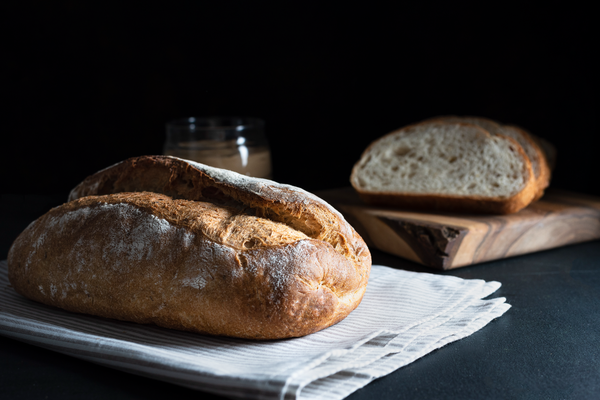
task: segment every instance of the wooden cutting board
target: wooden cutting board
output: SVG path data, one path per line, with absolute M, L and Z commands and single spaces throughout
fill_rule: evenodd
M 433 268 L 446 270 L 498 259 L 539 251 L 591 240 L 600 239 L 600 198 L 569 192 L 549 189 L 543 198 L 517 213 L 509 215 L 475 215 L 424 213 L 389 208 L 373 207 L 363 204 L 352 187 L 319 192 L 315 193 L 338 209 L 370 246 Z

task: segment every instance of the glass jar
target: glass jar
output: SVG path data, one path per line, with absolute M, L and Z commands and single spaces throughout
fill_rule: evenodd
M 211 166 L 231 170 L 248 176 L 271 179 L 272 174 L 270 149 L 264 131 L 264 121 L 258 118 L 236 117 L 210 117 L 204 118 L 191 117 L 171 121 L 166 124 L 166 138 L 164 146 L 164 154 L 191 160 Z

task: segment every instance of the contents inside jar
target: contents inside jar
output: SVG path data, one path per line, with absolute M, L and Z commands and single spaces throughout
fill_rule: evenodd
M 180 143 L 178 147 L 166 149 L 164 154 L 191 160 L 214 167 L 231 170 L 248 176 L 271 179 L 272 178 L 270 149 L 266 146 L 249 146 L 238 141 L 233 140 L 220 142 L 199 141 Z

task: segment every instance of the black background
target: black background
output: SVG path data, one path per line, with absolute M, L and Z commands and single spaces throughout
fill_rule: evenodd
M 521 126 L 557 145 L 559 158 L 551 186 L 600 196 L 597 180 L 597 65 L 593 61 L 598 49 L 592 11 L 562 2 L 546 2 L 537 8 L 524 2 L 514 4 L 482 2 L 459 6 L 453 2 L 395 3 L 394 7 L 365 3 L 322 4 L 299 2 L 207 2 L 124 5 L 105 2 L 21 2 L 19 6 L 2 6 L 3 30 L 2 63 L 1 178 L 0 193 L 23 193 L 65 194 L 85 177 L 102 168 L 132 156 L 161 153 L 166 121 L 185 116 L 236 115 L 263 117 L 273 153 L 274 179 L 313 190 L 347 186 L 351 168 L 369 142 L 403 125 L 441 114 L 478 115 Z

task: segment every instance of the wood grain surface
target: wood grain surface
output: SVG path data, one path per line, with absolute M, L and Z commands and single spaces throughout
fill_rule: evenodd
M 362 203 L 352 187 L 324 191 L 315 193 L 340 211 L 370 246 L 433 268 L 446 270 L 498 259 L 549 249 L 571 244 L 600 239 L 600 198 L 553 189 L 549 189 L 543 198 L 517 213 L 508 215 L 478 215 L 423 213 L 397 209 L 368 206 Z

